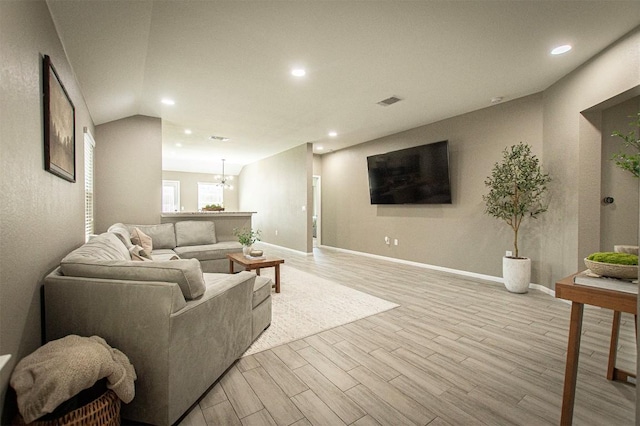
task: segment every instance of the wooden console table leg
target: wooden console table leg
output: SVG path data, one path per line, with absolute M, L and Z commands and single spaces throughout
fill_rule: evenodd
M 280 271 L 279 264 L 276 264 L 275 267 L 275 282 L 276 280 L 275 287 L 275 291 L 276 293 L 280 293 Z
M 613 316 L 611 336 L 609 355 L 607 372 L 606 376 L 608 380 L 614 380 L 615 377 L 617 350 L 618 341 L 619 337 L 619 331 L 621 316 L 621 312 L 617 311 L 614 311 Z
M 230 259 L 229 262 L 229 273 L 232 274 L 234 273 L 234 264 L 233 260 Z
M 584 306 L 582 303 L 572 302 L 566 364 L 562 406 L 560 422 L 562 426 L 568 426 L 572 424 L 575 395 L 575 391 L 578 368 L 579 354 Z

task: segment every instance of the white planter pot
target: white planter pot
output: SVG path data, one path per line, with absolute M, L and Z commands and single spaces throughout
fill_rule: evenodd
M 527 258 L 515 258 L 503 257 L 503 277 L 505 286 L 508 291 L 515 293 L 526 293 L 528 290 L 531 277 L 531 259 Z
M 252 246 L 243 246 L 243 254 L 246 256 L 250 255 L 251 249 L 252 251 Z

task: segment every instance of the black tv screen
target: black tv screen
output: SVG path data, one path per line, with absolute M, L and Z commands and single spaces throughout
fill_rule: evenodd
M 371 204 L 452 204 L 449 170 L 448 140 L 419 146 L 367 157 L 369 185 Z

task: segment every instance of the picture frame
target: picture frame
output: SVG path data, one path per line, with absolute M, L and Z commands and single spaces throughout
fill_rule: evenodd
M 43 88 L 44 108 L 44 162 L 45 170 L 70 182 L 76 182 L 75 145 L 75 108 L 48 55 L 44 55 L 43 62 Z

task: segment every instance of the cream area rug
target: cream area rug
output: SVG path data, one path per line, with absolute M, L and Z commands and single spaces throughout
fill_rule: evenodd
M 399 305 L 316 276 L 285 265 L 280 265 L 281 279 L 281 292 L 277 294 L 272 289 L 272 321 L 270 327 L 259 336 L 243 355 L 245 356 L 277 346 L 378 313 L 391 309 Z M 261 275 L 270 277 L 274 281 L 274 268 L 261 269 Z

